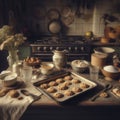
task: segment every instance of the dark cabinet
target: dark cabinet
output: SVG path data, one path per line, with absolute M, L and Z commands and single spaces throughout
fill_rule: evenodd
M 0 51 L 0 72 L 7 69 L 8 68 L 8 64 L 7 60 L 8 52 L 6 51 Z

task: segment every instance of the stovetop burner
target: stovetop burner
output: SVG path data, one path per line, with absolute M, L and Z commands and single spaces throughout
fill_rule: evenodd
M 46 37 L 45 35 L 44 37 L 40 37 L 42 38 L 36 40 L 35 43 L 40 44 L 82 44 L 86 42 L 84 37 L 80 36 L 65 36 L 59 37 L 53 36 L 47 37 L 49 36 Z
M 45 36 L 43 37 L 42 37 L 34 41 L 34 43 L 30 45 L 31 47 L 31 56 L 34 56 L 39 57 L 44 60 L 51 61 L 53 53 L 52 52 L 52 51 L 57 50 L 66 50 L 68 51 L 67 55 L 68 57 L 68 61 L 70 61 L 76 59 L 83 59 L 90 60 L 90 57 L 91 45 L 84 37 L 80 36 L 64 36 L 60 37 L 56 36 Z

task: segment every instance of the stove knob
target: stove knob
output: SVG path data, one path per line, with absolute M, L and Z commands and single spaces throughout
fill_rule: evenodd
M 40 51 L 41 47 L 39 47 L 41 46 L 37 47 L 37 51 Z
M 59 47 L 56 47 L 56 50 L 59 50 Z
M 84 47 L 81 47 L 81 51 L 84 51 L 85 50 Z
M 71 51 L 73 49 L 70 47 L 68 47 L 68 50 Z
M 79 50 L 77 49 L 79 48 L 75 47 L 75 51 Z
M 53 47 L 50 47 L 50 51 L 54 50 L 53 49 Z
M 47 49 L 47 47 L 43 47 L 43 51 L 46 51 Z

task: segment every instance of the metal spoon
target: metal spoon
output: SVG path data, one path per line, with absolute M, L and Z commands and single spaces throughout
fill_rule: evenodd
M 30 96 L 35 99 L 36 98 L 38 98 L 38 96 L 31 93 L 24 89 L 22 89 L 21 92 L 23 94 L 26 96 Z
M 106 84 L 104 89 L 99 92 L 89 100 L 93 101 L 97 100 L 95 99 L 99 97 L 100 93 L 104 92 L 112 88 L 112 85 L 110 84 Z

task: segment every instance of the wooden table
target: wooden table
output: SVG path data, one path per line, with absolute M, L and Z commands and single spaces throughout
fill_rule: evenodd
M 93 102 L 89 99 L 93 96 L 100 90 L 101 90 L 101 85 L 104 83 L 108 83 L 110 82 L 103 80 L 105 79 L 100 79 L 99 82 L 97 80 L 98 86 L 93 90 L 92 90 L 84 95 L 81 95 L 75 98 L 67 103 L 63 105 L 61 105 L 57 103 L 53 100 L 49 98 L 44 95 L 41 96 L 41 98 L 29 106 L 28 108 L 22 117 L 21 120 L 115 120 L 120 119 L 120 100 L 118 99 L 117 99 L 109 93 L 110 97 L 108 98 L 99 98 L 97 99 Z M 118 81 L 114 81 L 112 82 L 109 83 L 116 84 L 120 84 Z M 87 74 L 82 74 L 83 76 L 88 78 L 90 76 Z

